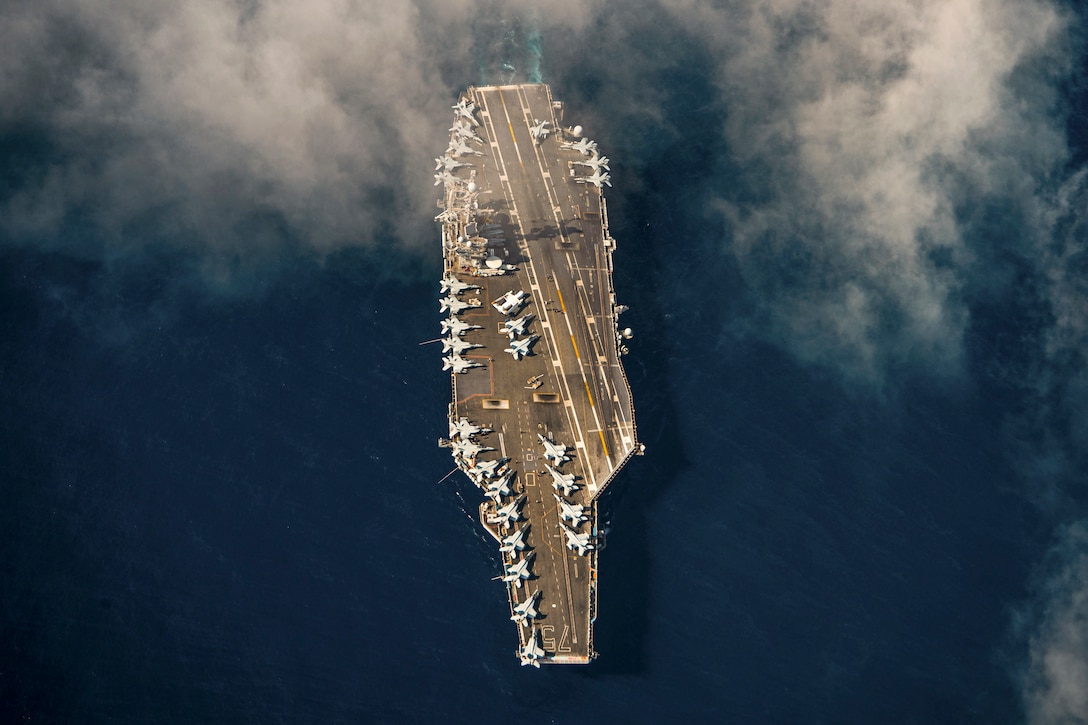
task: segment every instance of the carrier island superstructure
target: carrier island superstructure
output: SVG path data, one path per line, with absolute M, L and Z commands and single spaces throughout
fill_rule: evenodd
M 617 244 L 610 235 L 603 186 L 610 186 L 608 161 L 578 127 L 563 127 L 563 106 L 543 83 L 468 88 L 455 106 L 449 149 L 436 162 L 435 182 L 445 193 L 439 201 L 444 269 L 441 292 L 444 368 L 451 371 L 450 437 L 439 442 L 451 449 L 457 465 L 484 493 L 479 520 L 499 546 L 511 614 L 518 636 L 517 654 L 523 664 L 587 663 L 595 657 L 593 629 L 597 613 L 598 551 L 604 539 L 597 519 L 600 496 L 631 457 L 642 450 L 637 438 L 631 392 L 620 360 L 631 330 L 620 330 L 616 317 L 625 309 L 617 304 L 612 281 L 612 256 Z

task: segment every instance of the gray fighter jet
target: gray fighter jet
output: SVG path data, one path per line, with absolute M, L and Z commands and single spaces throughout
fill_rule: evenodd
M 521 340 L 511 340 L 509 347 L 503 350 L 513 356 L 515 361 L 532 354 L 531 348 L 533 344 L 540 337 L 535 334 Z
M 575 526 L 587 520 L 587 518 L 584 513 L 585 508 L 579 504 L 573 504 L 568 502 L 557 494 L 552 494 L 557 502 L 561 519 L 568 521 Z
M 511 620 L 517 622 L 526 627 L 530 626 L 530 620 L 539 617 L 538 602 L 542 591 L 538 589 L 523 602 L 516 605 L 513 609 Z
M 544 445 L 546 458 L 555 462 L 557 466 L 571 459 L 567 454 L 569 447 L 558 443 L 553 442 L 550 438 L 538 433 L 538 439 Z

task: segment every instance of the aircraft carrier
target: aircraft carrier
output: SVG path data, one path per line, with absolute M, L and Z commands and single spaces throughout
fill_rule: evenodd
M 444 368 L 451 371 L 450 435 L 439 443 L 451 449 L 456 464 L 485 494 L 479 521 L 499 544 L 503 566 L 497 578 L 505 582 L 518 643 L 516 654 L 524 665 L 587 663 L 596 657 L 592 632 L 597 614 L 598 558 L 604 535 L 598 523 L 598 503 L 603 492 L 634 454 L 643 452 L 637 438 L 631 391 L 620 360 L 631 330 L 620 330 L 612 277 L 615 240 L 610 236 L 603 186 L 610 186 L 608 161 L 578 127 L 563 127 L 563 103 L 554 100 L 547 84 L 518 84 L 468 88 L 455 106 L 449 149 L 436 162 L 435 184 L 444 187 L 439 203 L 444 263 L 440 309 L 450 316 L 442 321 Z

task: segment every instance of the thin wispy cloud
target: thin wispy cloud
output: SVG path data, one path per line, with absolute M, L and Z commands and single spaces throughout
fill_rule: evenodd
M 742 177 L 712 199 L 730 232 L 723 243 L 759 299 L 759 330 L 766 327 L 797 355 L 877 382 L 889 366 L 915 364 L 959 374 L 964 361 L 963 336 L 969 322 L 969 278 L 988 270 L 964 217 L 964 201 L 993 196 L 1014 207 L 1034 206 L 1040 183 L 1065 156 L 1064 127 L 1052 112 L 1053 74 L 1070 61 L 1064 54 L 1065 19 L 1053 6 L 1041 3 L 959 0 L 953 2 L 833 3 L 735 3 L 714 9 L 704 2 L 667 3 L 717 57 L 717 85 L 728 102 L 729 116 L 723 131 Z
M 1022 695 L 1028 722 L 1039 725 L 1088 723 L 1088 595 L 1088 525 L 1079 523 L 1066 528 L 1060 535 L 1043 568 L 1043 577 L 1031 605 L 1019 614 L 1019 626 L 1027 641 L 1028 659 L 1020 675 Z
M 323 251 L 346 246 L 393 245 L 400 250 L 424 251 L 433 245 L 431 158 L 441 149 L 450 100 L 472 77 L 445 78 L 444 68 L 472 69 L 469 25 L 476 3 L 248 2 L 205 0 L 183 3 L 106 0 L 102 2 L 25 2 L 6 7 L 0 32 L 7 51 L 0 63 L 0 88 L 5 99 L 0 122 L 11 160 L 0 202 L 0 231 L 7 243 L 32 243 L 90 257 L 115 255 L 167 242 L 209 254 L 246 257 L 274 254 L 289 240 Z
M 912 364 L 955 375 L 962 370 L 972 291 L 994 250 L 971 231 L 970 205 L 983 198 L 1037 220 L 1043 185 L 1065 156 L 1062 120 L 1053 110 L 1054 90 L 1070 60 L 1066 45 L 1069 20 L 1052 3 L 973 0 L 880 3 L 709 3 L 692 0 L 634 3 L 525 2 L 523 8 L 483 1 L 392 3 L 197 0 L 193 3 L 56 1 L 10 5 L 4 12 L 0 126 L 11 157 L 0 199 L 0 233 L 8 243 L 34 243 L 88 256 L 117 255 L 168 242 L 203 251 L 212 260 L 274 256 L 289 242 L 325 251 L 358 244 L 423 254 L 433 245 L 431 158 L 441 150 L 450 99 L 475 78 L 480 48 L 472 48 L 473 26 L 501 13 L 532 15 L 545 34 L 559 88 L 584 62 L 607 86 L 625 89 L 609 96 L 606 110 L 583 109 L 603 135 L 617 137 L 634 115 L 668 133 L 684 122 L 663 117 L 653 105 L 663 90 L 643 87 L 651 67 L 670 59 L 629 46 L 632 35 L 657 32 L 665 49 L 694 45 L 710 59 L 717 100 L 728 109 L 720 132 L 731 163 L 711 158 L 692 195 L 727 231 L 717 248 L 734 259 L 754 302 L 746 327 L 802 358 L 878 384 L 885 370 Z

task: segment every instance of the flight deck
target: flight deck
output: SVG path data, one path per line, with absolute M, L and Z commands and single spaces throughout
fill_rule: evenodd
M 563 129 L 563 108 L 543 83 L 469 88 L 455 107 L 448 151 L 437 162 L 436 184 L 443 184 L 444 197 L 439 201 L 444 259 L 444 366 L 451 371 L 450 437 L 440 442 L 452 449 L 456 463 L 487 496 L 480 508 L 480 521 L 501 546 L 503 569 L 522 664 L 586 663 L 594 659 L 598 550 L 604 538 L 597 521 L 598 498 L 639 446 L 630 388 L 620 360 L 626 350 L 617 319 L 620 313 L 612 283 L 612 256 L 617 244 L 610 236 L 603 187 L 610 185 L 608 161 L 577 127 Z

